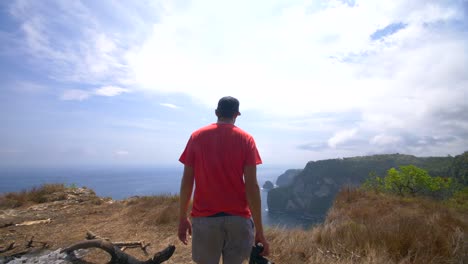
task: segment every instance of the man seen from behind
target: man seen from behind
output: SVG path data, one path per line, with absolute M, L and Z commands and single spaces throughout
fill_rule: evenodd
M 216 264 L 222 258 L 224 264 L 240 264 L 249 257 L 254 242 L 263 244 L 264 248 L 263 255 L 269 255 L 269 245 L 264 236 L 261 214 L 260 190 L 258 185 L 256 173 L 256 166 L 262 162 L 253 137 L 243 130 L 234 125 L 236 118 L 240 115 L 239 108 L 239 101 L 235 98 L 228 96 L 220 99 L 216 110 L 217 122 L 199 129 L 193 132 L 179 160 L 185 165 L 180 190 L 180 204 L 178 237 L 184 244 L 188 244 L 188 236 L 192 234 L 192 257 L 195 262 L 201 264 Z M 194 189 L 193 205 L 191 211 L 192 223 L 188 215 L 188 206 Z

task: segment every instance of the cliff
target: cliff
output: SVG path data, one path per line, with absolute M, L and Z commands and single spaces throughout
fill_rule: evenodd
M 378 175 L 384 175 L 389 168 L 412 164 L 426 170 L 433 176 L 451 176 L 452 166 L 454 158 L 450 156 L 446 157 L 416 157 L 411 155 L 393 154 L 386 155 L 377 155 L 315 161 L 308 162 L 304 169 L 298 173 L 290 185 L 270 190 L 268 194 L 268 207 L 270 212 L 289 212 L 311 214 L 323 214 L 329 209 L 336 194 L 344 186 L 357 186 L 363 183 L 370 173 L 374 173 Z
M 289 185 L 293 182 L 294 178 L 302 172 L 302 169 L 291 169 L 287 170 L 277 178 L 276 183 L 276 185 L 280 187 L 284 187 Z

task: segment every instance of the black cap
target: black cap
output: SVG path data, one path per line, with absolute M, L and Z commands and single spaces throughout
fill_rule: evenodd
M 236 115 L 240 115 L 239 108 L 239 101 L 235 98 L 230 96 L 226 96 L 226 97 L 221 98 L 218 103 L 217 111 L 220 116 L 220 117 L 231 118 L 235 117 Z

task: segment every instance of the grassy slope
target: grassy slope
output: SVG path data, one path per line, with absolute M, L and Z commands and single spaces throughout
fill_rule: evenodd
M 273 244 L 273 258 L 279 263 L 468 263 L 467 249 L 468 213 L 465 209 L 449 208 L 442 203 L 418 198 L 405 198 L 357 190 L 344 189 L 338 194 L 333 206 L 329 211 L 325 222 L 308 231 L 296 230 L 270 230 L 268 235 L 271 239 Z
M 466 207 L 453 208 L 438 202 L 416 198 L 404 198 L 357 190 L 346 189 L 340 192 L 328 214 L 325 222 L 309 230 L 268 228 L 267 236 L 271 243 L 271 254 L 269 258 L 277 263 L 394 263 L 468 263 L 467 249 L 468 212 Z M 190 247 L 184 246 L 176 238 L 178 197 L 170 196 L 137 197 L 121 202 L 100 202 L 81 203 L 57 209 L 50 207 L 49 211 L 40 211 L 53 219 L 52 223 L 44 226 L 16 227 L 14 233 L 5 228 L 0 229 L 0 247 L 13 240 L 25 240 L 34 235 L 40 240 L 53 241 L 52 248 L 62 247 L 82 239 L 85 233 L 89 229 L 104 237 L 110 237 L 113 241 L 122 240 L 144 240 L 152 243 L 150 253 L 160 250 L 170 243 L 174 243 L 177 247 L 175 254 L 167 263 L 190 263 Z M 101 253 L 95 252 L 86 257 L 94 263 L 106 263 Z M 138 249 L 128 252 L 142 259 L 146 258 Z M 21 208 L 31 211 L 26 202 Z M 0 208 L 7 195 L 0 198 Z M 11 199 L 16 196 L 10 194 L 8 203 L 12 203 Z M 27 199 L 20 195 L 21 199 L 24 203 Z M 53 190 L 58 188 L 47 188 Z

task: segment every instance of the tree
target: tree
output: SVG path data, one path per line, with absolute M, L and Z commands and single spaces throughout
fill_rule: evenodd
M 453 177 L 458 180 L 458 182 L 466 186 L 468 185 L 468 151 L 467 151 L 462 154 L 455 157 L 451 167 L 452 178 Z
M 364 186 L 365 188 L 388 192 L 402 196 L 409 195 L 413 196 L 418 195 L 422 195 L 431 196 L 437 198 L 443 198 L 451 195 L 454 186 L 452 178 L 436 177 L 431 177 L 427 171 L 412 165 L 408 165 L 406 166 L 400 166 L 398 170 L 394 168 L 389 169 L 384 178 L 371 174 L 369 179 L 365 182 Z

